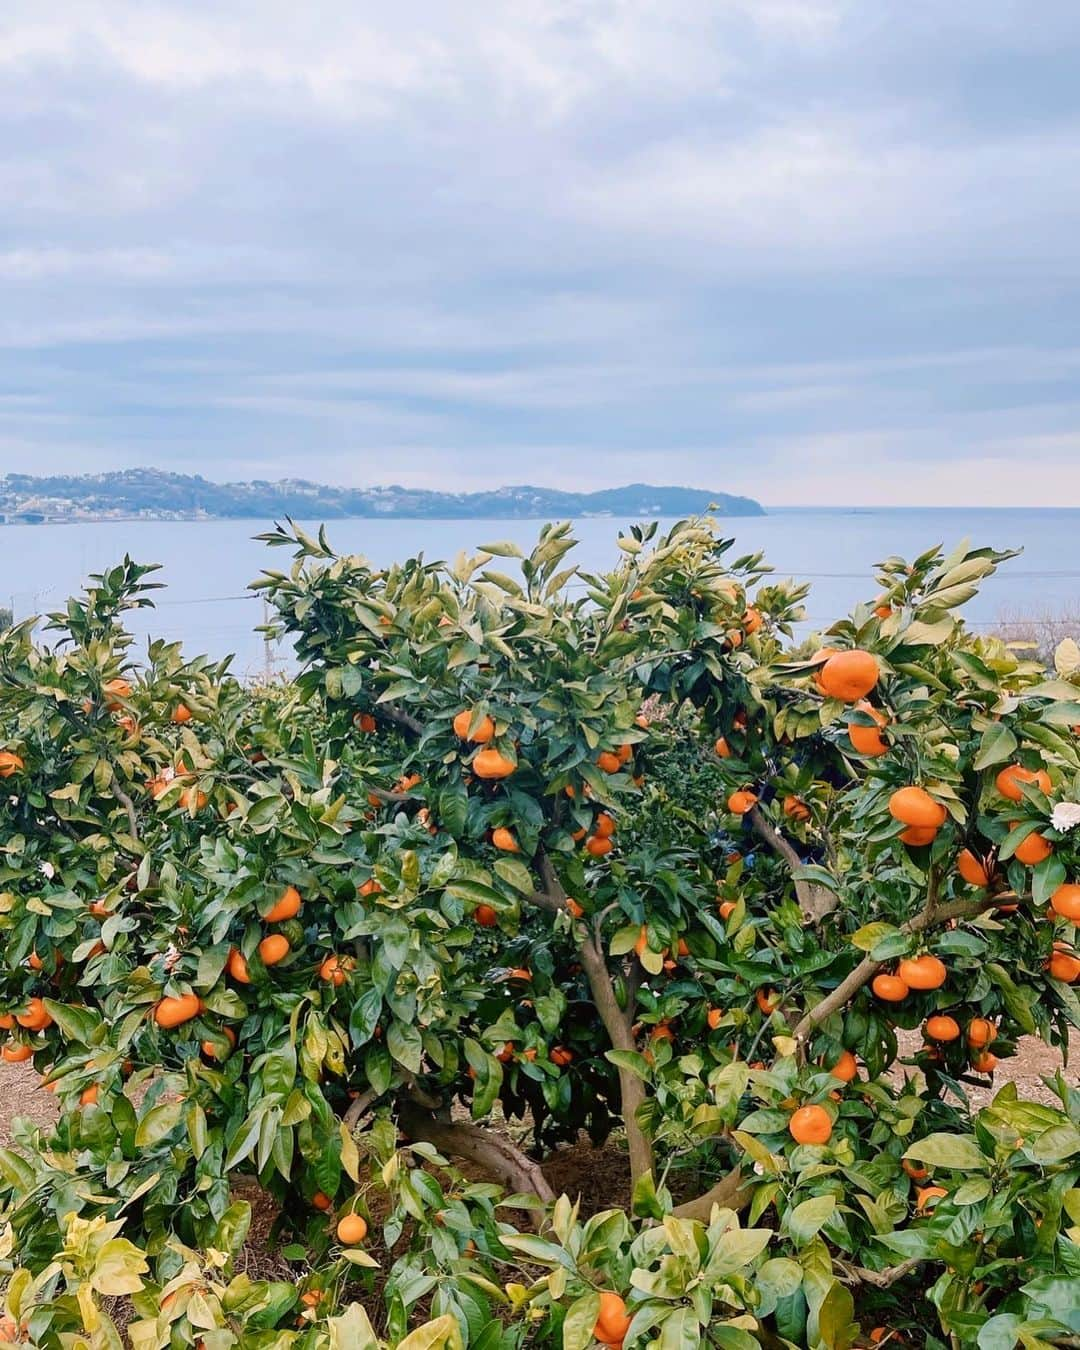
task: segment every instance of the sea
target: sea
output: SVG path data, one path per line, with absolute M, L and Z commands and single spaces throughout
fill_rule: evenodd
M 761 551 L 777 575 L 811 582 L 804 632 L 824 629 L 859 600 L 875 595 L 874 563 L 893 554 L 909 559 L 938 544 L 950 548 L 963 541 L 999 549 L 1022 549 L 1021 555 L 1003 565 L 964 609 L 968 622 L 989 632 L 1025 620 L 1045 621 L 1075 635 L 1080 627 L 1080 509 L 886 508 L 771 508 L 765 516 L 720 518 L 719 529 L 735 541 L 732 556 Z M 155 594 L 155 609 L 130 615 L 139 654 L 150 636 L 183 642 L 187 655 L 233 656 L 233 671 L 244 678 L 286 672 L 294 665 L 290 648 L 266 641 L 256 630 L 267 618 L 262 598 L 247 588 L 264 567 L 287 571 L 291 555 L 254 539 L 273 522 L 244 521 L 128 521 L 0 526 L 0 606 L 11 606 L 17 619 L 62 608 L 90 574 L 109 568 L 125 556 L 163 566 L 153 579 L 167 586 Z M 488 542 L 509 540 L 527 552 L 542 523 L 530 520 L 348 519 L 328 522 L 328 540 L 337 552 L 362 554 L 377 566 L 420 554 L 429 560 L 447 559 Z M 614 541 L 630 522 L 610 516 L 575 520 L 576 561 L 586 572 L 612 568 L 621 556 Z M 300 522 L 310 532 L 319 522 Z

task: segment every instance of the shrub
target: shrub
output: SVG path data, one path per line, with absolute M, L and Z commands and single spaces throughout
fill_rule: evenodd
M 965 630 L 954 612 L 1007 555 L 976 549 L 881 564 L 877 595 L 824 635 L 824 649 L 793 643 L 805 588 L 771 583 L 760 557 L 735 559 L 706 522 L 684 522 L 665 536 L 637 528 L 618 541 L 624 560 L 605 576 L 576 571 L 568 526 L 546 527 L 527 559 L 496 542 L 450 565 L 417 559 L 381 571 L 289 526 L 266 537 L 295 561 L 257 582 L 301 662 L 295 680 L 252 690 L 217 665 L 156 642 L 136 668 L 122 615 L 149 600 L 148 570 L 126 560 L 50 621 L 48 646 L 24 622 L 0 637 L 0 847 L 0 1003 L 14 1055 L 28 1052 L 62 1110 L 48 1139 L 24 1125 L 0 1157 L 10 1318 L 40 1345 L 117 1343 L 105 1298 L 131 1298 L 137 1346 L 541 1344 L 625 1344 L 850 1346 L 874 1325 L 950 1346 L 1064 1343 L 1080 1330 L 1073 1291 L 1080 1268 L 1080 1097 L 1057 1077 L 1058 1109 L 1021 1102 L 1009 1086 L 974 1113 L 967 1098 L 1025 1033 L 1062 1047 L 1080 1012 L 1070 977 L 1080 859 L 1065 804 L 1080 800 L 1080 686 Z M 550 1188 L 538 1159 L 578 1134 L 625 1139 L 632 1181 L 630 1210 L 584 1215 Z M 255 1281 L 237 1268 L 249 1215 L 233 1184 L 247 1173 L 279 1201 L 295 1282 Z M 961 1034 L 935 1037 L 904 1055 L 897 1034 L 949 1017 Z M 930 1332 L 917 1301 L 929 1293 L 943 1339 Z

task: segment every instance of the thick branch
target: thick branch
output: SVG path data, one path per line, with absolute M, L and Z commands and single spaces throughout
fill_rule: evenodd
M 114 780 L 111 785 L 112 795 L 124 809 L 128 817 L 130 834 L 136 841 L 140 842 L 137 813 L 132 799 Z
M 374 787 L 368 788 L 368 795 L 376 798 L 383 803 L 390 804 L 403 803 L 412 799 L 411 794 L 407 793 L 394 792 Z
M 754 805 L 748 814 L 753 829 L 785 862 L 793 875 L 796 897 L 804 917 L 809 921 L 817 923 L 838 907 L 839 897 L 827 888 L 794 876 L 795 872 L 803 866 L 803 861 L 790 841 L 776 829 L 758 807 Z
M 695 1219 L 708 1222 L 713 1206 L 740 1211 L 750 1202 L 750 1191 L 743 1191 L 744 1178 L 741 1168 L 736 1166 L 707 1192 L 676 1207 L 673 1211 L 674 1216 L 681 1219 Z
M 357 1124 L 360 1119 L 371 1107 L 381 1094 L 374 1089 L 368 1088 L 352 1101 L 342 1117 L 343 1124 L 350 1130 Z
M 628 997 L 626 1009 L 621 1008 L 615 996 L 599 930 L 601 915 L 594 922 L 594 931 L 579 943 L 578 952 L 601 1021 L 615 1050 L 632 1051 L 636 1049 L 632 1031 L 634 1008 L 632 997 Z M 638 1075 L 627 1069 L 617 1067 L 624 1124 L 626 1131 L 632 1178 L 635 1182 L 653 1167 L 651 1143 L 637 1121 L 637 1112 L 645 1103 L 645 1085 Z M 540 848 L 534 860 L 545 889 L 530 896 L 531 901 L 550 912 L 557 913 L 565 908 L 566 894 L 546 852 Z
M 866 1284 L 881 1289 L 887 1289 L 911 1273 L 923 1263 L 924 1258 L 915 1256 L 883 1271 L 874 1271 L 858 1265 L 850 1265 L 845 1262 L 835 1262 L 847 1278 L 845 1282 Z
M 539 1165 L 525 1156 L 505 1137 L 464 1121 L 442 1121 L 415 1105 L 405 1104 L 400 1115 L 401 1127 L 411 1140 L 430 1143 L 441 1152 L 458 1156 L 476 1164 L 507 1187 L 512 1193 L 533 1194 L 546 1204 L 553 1203 L 555 1196 Z
M 412 715 L 392 704 L 382 704 L 377 706 L 376 712 L 400 729 L 415 737 L 422 736 L 424 729 L 423 723 Z

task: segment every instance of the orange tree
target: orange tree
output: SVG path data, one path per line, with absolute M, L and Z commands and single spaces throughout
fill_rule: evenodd
M 289 685 L 259 691 L 159 643 L 136 672 L 121 616 L 147 600 L 145 570 L 126 562 L 50 623 L 60 639 L 39 647 L 26 624 L 2 638 L 0 771 L 11 790 L 1 809 L 4 1059 L 32 1061 L 64 1109 L 51 1139 L 25 1126 L 0 1157 L 6 1207 L 9 1317 L 45 1345 L 84 1331 L 112 1343 L 98 1295 L 131 1294 L 142 1344 L 433 1344 L 538 1342 L 849 1346 L 876 1320 L 892 1336 L 928 1288 L 946 1345 L 1069 1342 L 1077 1323 L 1080 1103 L 1059 1074 L 1056 1108 L 1022 1101 L 1007 1087 L 979 1111 L 968 1100 L 1025 1033 L 1062 1045 L 1077 1006 L 1079 685 L 966 632 L 954 612 L 1006 555 L 966 550 L 882 564 L 876 596 L 804 653 L 790 636 L 804 589 L 771 584 L 759 557 L 736 559 L 705 521 L 620 538 L 623 562 L 604 576 L 574 568 L 568 527 L 547 527 L 527 559 L 501 543 L 449 565 L 416 560 L 382 571 L 289 527 L 266 537 L 295 563 L 258 581 L 301 668 Z M 538 1159 L 585 1128 L 598 1141 L 615 1129 L 627 1139 L 633 1217 L 607 1210 L 587 1220 L 551 1190 Z M 233 1268 L 248 1216 L 232 1185 L 246 1171 L 279 1198 L 299 1276 L 293 1283 L 253 1282 Z M 457 1172 L 458 1157 L 520 1198 Z M 529 1194 L 536 1232 L 510 1222 Z

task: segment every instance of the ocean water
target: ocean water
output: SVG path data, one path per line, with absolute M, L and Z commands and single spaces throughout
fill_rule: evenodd
M 977 546 L 1024 549 L 1020 557 L 1003 566 L 964 611 L 969 622 L 991 628 L 1004 617 L 1044 617 L 1080 612 L 1080 509 L 893 509 L 835 508 L 772 509 L 765 517 L 727 518 L 721 527 L 736 540 L 736 552 L 763 551 L 779 576 L 810 580 L 807 626 L 821 629 L 873 591 L 872 570 L 876 562 L 895 553 L 910 559 L 936 543 L 951 547 L 965 538 Z M 132 522 L 0 527 L 0 605 L 12 604 L 18 618 L 59 608 L 90 574 L 114 565 L 127 552 L 138 561 L 163 563 L 156 609 L 131 616 L 136 634 L 183 641 L 189 654 L 234 655 L 238 674 L 253 674 L 287 661 L 288 652 L 268 649 L 255 628 L 263 619 L 263 601 L 245 589 L 264 567 L 287 569 L 289 554 L 253 540 L 270 522 L 248 520 L 204 522 Z M 447 558 L 486 541 L 509 539 L 526 550 L 541 526 L 537 521 L 416 520 L 342 520 L 328 523 L 329 541 L 340 552 L 360 552 L 378 565 L 422 552 L 429 559 Z M 585 570 L 607 569 L 620 557 L 613 541 L 626 522 L 613 518 L 590 518 L 575 521 L 576 559 Z

